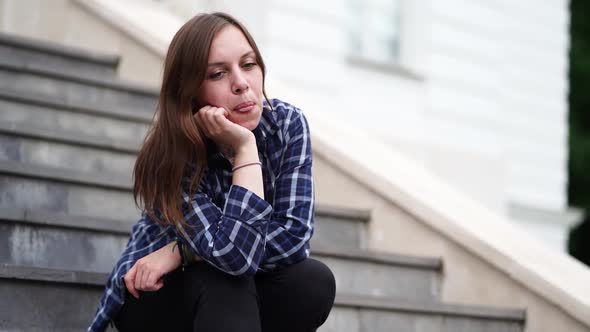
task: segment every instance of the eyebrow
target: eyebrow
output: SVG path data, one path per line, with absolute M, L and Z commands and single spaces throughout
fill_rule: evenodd
M 208 64 L 208 67 L 221 66 L 225 65 L 227 63 L 223 62 L 216 62 Z M 254 51 L 252 50 L 253 51 L 249 51 L 241 56 L 240 59 L 240 60 L 249 56 L 251 56 L 255 55 Z

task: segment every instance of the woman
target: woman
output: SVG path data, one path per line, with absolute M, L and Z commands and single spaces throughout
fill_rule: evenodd
M 166 57 L 161 91 L 155 121 L 138 156 L 134 171 L 134 197 L 144 211 L 141 219 L 134 225 L 128 245 L 114 268 L 89 331 L 103 331 L 112 320 L 119 331 L 288 331 L 315 331 L 327 318 L 334 302 L 335 282 L 332 273 L 324 264 L 309 258 L 309 241 L 313 233 L 314 202 L 311 145 L 307 122 L 300 110 L 279 100 L 268 100 L 264 91 L 265 66 L 257 46 L 248 31 L 227 13 L 200 14 L 185 24 L 173 38 Z

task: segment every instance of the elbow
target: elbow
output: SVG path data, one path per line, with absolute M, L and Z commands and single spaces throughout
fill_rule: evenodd
M 263 247 L 262 250 L 257 251 L 253 258 L 248 259 L 246 255 L 242 255 L 243 259 L 237 260 L 241 262 L 235 266 L 233 266 L 231 270 L 233 271 L 232 275 L 239 277 L 253 277 L 257 273 L 263 257 L 264 253 Z
M 291 263 L 297 263 L 306 259 L 309 257 L 309 248 L 308 244 L 306 244 L 299 250 L 294 253 L 291 257 L 291 258 L 293 262 Z
M 253 263 L 251 264 L 246 264 L 241 268 L 237 270 L 234 270 L 235 272 L 231 274 L 237 277 L 247 278 L 252 277 L 256 274 L 258 270 L 259 264 L 255 264 Z

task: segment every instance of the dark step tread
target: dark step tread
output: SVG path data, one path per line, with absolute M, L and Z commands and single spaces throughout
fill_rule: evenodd
M 381 297 L 344 294 L 337 294 L 335 301 L 337 306 L 361 309 L 367 309 L 385 311 L 399 311 L 420 314 L 428 314 L 485 319 L 497 319 L 524 322 L 526 315 L 526 311 L 521 309 L 501 308 L 432 302 L 420 301 L 413 302 Z M 103 287 L 108 277 L 107 273 L 84 272 L 21 266 L 6 264 L 0 264 L 0 279 L 12 279 L 37 282 L 60 283 Z
M 69 229 L 77 229 L 121 235 L 128 235 L 134 222 L 126 222 L 109 219 L 84 216 L 73 216 L 65 214 L 46 211 L 35 211 L 26 209 L 12 208 L 0 208 L 0 221 L 7 221 L 17 223 L 22 223 L 33 224 L 43 226 L 64 228 Z M 442 262 L 440 258 L 418 257 L 379 252 L 369 250 L 357 249 L 340 249 L 314 244 L 312 247 L 312 254 L 350 260 L 381 264 L 401 266 L 438 271 L 442 270 Z M 316 216 L 322 217 L 321 207 L 316 210 Z
M 87 74 L 68 73 L 46 66 L 34 64 L 13 64 L 0 59 L 0 70 L 36 75 L 44 77 L 73 82 L 86 85 L 128 92 L 143 95 L 150 97 L 157 98 L 159 92 L 155 88 L 142 85 L 136 83 L 128 82 L 116 79 L 104 78 L 96 76 L 91 76 Z
M 120 190 L 132 191 L 131 177 L 123 174 L 109 174 L 93 172 L 92 173 L 69 170 L 59 168 L 21 163 L 12 161 L 0 161 L 0 174 L 8 174 L 33 178 L 38 178 L 55 181 L 86 185 L 92 185 Z M 341 209 L 336 207 L 330 206 L 326 207 L 318 206 L 315 212 L 323 215 L 350 220 L 356 220 L 366 222 L 370 219 L 370 212 L 366 210 L 357 210 L 345 208 Z
M 59 109 L 71 112 L 81 113 L 122 120 L 133 121 L 148 124 L 152 122 L 153 112 L 138 111 L 129 111 L 121 108 L 120 106 L 114 105 L 110 107 L 102 105 L 94 105 L 65 99 L 58 96 L 37 94 L 27 91 L 17 92 L 4 89 L 0 89 L 0 99 L 37 106 L 53 108 Z
M 96 286 L 104 286 L 109 275 L 105 273 L 88 272 L 69 270 L 65 270 L 15 265 L 3 263 L 4 264 L 0 264 L 0 279 L 10 279 L 36 281 L 44 282 L 61 283 Z
M 12 123 L 0 121 L 0 134 L 8 135 L 17 137 L 30 138 L 67 144 L 77 146 L 87 147 L 123 153 L 136 154 L 139 152 L 139 148 L 140 142 L 136 142 L 122 139 L 115 139 L 101 135 L 90 135 L 79 132 L 65 130 L 57 128 L 52 128 L 42 127 L 32 123 Z
M 3 33 L 0 33 L 0 44 L 47 54 L 56 55 L 98 64 L 109 66 L 113 68 L 117 67 L 120 61 L 120 56 L 95 52 L 73 47 L 26 37 Z
M 497 319 L 524 322 L 526 318 L 526 310 L 513 308 L 503 308 L 477 305 L 451 304 L 438 302 L 416 301 L 404 301 L 390 298 L 345 294 L 337 294 L 336 301 L 340 306 L 355 308 L 395 311 L 400 311 L 427 314 L 433 314 L 449 316 L 458 316 L 474 318 Z
M 363 222 L 368 223 L 371 219 L 371 211 L 367 209 L 359 209 L 342 207 L 326 205 L 323 205 L 318 208 L 322 211 L 319 211 L 323 216 L 328 217 L 334 217 L 336 218 Z M 316 207 L 316 214 L 317 212 L 318 207 Z
M 52 167 L 9 161 L 0 161 L 0 174 L 12 175 L 36 179 L 40 179 L 57 182 L 61 182 L 81 185 L 101 187 L 104 188 L 130 192 L 132 190 L 131 179 L 131 175 L 118 174 L 103 172 L 82 172 Z
M 119 139 L 110 138 L 103 135 L 90 135 L 79 132 L 53 128 L 42 127 L 32 123 L 12 123 L 0 121 L 0 134 L 8 135 L 18 137 L 38 139 L 62 143 L 76 146 L 80 146 L 125 153 L 138 154 L 141 142 Z M 358 221 L 363 221 L 368 222 L 371 218 L 370 210 L 353 209 L 334 206 L 323 206 L 322 213 L 327 217 L 333 216 L 337 218 Z

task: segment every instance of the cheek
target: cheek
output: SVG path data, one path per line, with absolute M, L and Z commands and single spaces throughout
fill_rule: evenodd
M 204 85 L 202 91 L 201 98 L 206 104 L 213 105 L 217 105 L 221 103 L 224 99 L 223 89 L 220 85 L 222 84 L 215 84 L 209 83 Z
M 262 73 L 259 69 L 258 73 L 255 73 L 252 78 L 250 86 L 251 85 L 252 86 L 256 93 L 257 94 L 261 96 L 262 95 L 263 85 L 263 78 Z

